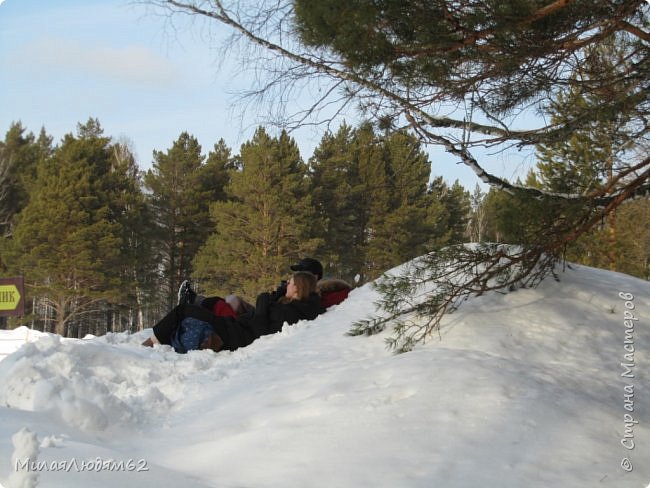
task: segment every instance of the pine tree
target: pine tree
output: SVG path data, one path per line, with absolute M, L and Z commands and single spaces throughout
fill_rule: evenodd
M 51 152 L 51 138 L 42 130 L 37 140 L 32 133 L 26 133 L 26 129 L 18 122 L 11 125 L 5 136 L 5 140 L 0 142 L 0 236 L 11 236 L 11 225 L 15 216 L 25 207 L 28 201 L 28 193 L 36 176 L 36 169 L 38 161 L 49 156 Z
M 404 130 L 385 134 L 381 139 L 381 147 L 385 170 L 385 186 L 380 192 L 384 199 L 376 214 L 373 208 L 372 220 L 373 234 L 368 246 L 369 278 L 375 278 L 387 270 L 433 249 L 436 245 L 435 220 L 430 218 L 431 200 L 427 185 L 430 174 L 430 162 L 426 154 L 421 150 L 419 142 Z
M 108 138 L 104 137 L 98 121 L 91 119 L 85 124 L 79 125 L 77 137 L 67 134 L 52 157 L 39 162 L 36 181 L 28 203 L 21 213 L 14 234 L 12 263 L 24 277 L 31 296 L 44 298 L 55 313 L 54 332 L 66 336 L 66 328 L 74 322 L 94 310 L 98 302 L 119 295 L 121 262 L 120 255 L 123 233 L 116 210 L 112 205 L 113 198 L 111 173 L 112 161 Z
M 200 247 L 204 244 L 210 230 L 208 225 L 209 205 L 221 189 L 207 187 L 206 171 L 200 145 L 195 137 L 184 131 L 166 152 L 154 151 L 154 161 L 152 169 L 147 172 L 144 179 L 145 184 L 151 193 L 151 201 L 158 228 L 156 246 L 162 258 L 161 281 L 162 285 L 161 289 L 169 307 L 176 301 L 176 291 L 181 281 L 192 274 L 192 260 Z
M 379 275 L 384 271 L 385 256 L 372 245 L 379 239 L 384 240 L 385 236 L 382 232 L 384 221 L 390 210 L 391 203 L 390 185 L 387 165 L 383 146 L 376 136 L 371 124 L 366 122 L 356 130 L 353 149 L 353 157 L 357 164 L 358 180 L 352 190 L 352 197 L 356 204 L 357 226 L 354 243 L 357 257 L 357 272 L 362 283 Z
M 351 280 L 360 272 L 363 264 L 361 253 L 363 242 L 362 226 L 360 212 L 361 206 L 360 199 L 363 192 L 358 189 L 359 173 L 357 161 L 354 156 L 354 149 L 356 132 L 344 122 L 335 134 L 326 133 L 315 150 L 310 162 L 313 199 L 319 216 L 324 224 L 318 234 L 324 244 L 318 249 L 318 254 L 324 266 L 326 274 Z
M 142 175 L 137 165 L 132 151 L 127 143 L 116 143 L 111 146 L 113 158 L 113 167 L 110 186 L 113 191 L 112 203 L 119 218 L 123 234 L 121 239 L 122 245 L 120 254 L 122 261 L 122 270 L 120 284 L 122 292 L 114 301 L 119 313 L 124 313 L 128 319 L 128 326 L 141 330 L 166 310 L 158 300 L 159 280 L 158 266 L 161 260 L 156 247 L 151 245 L 155 240 L 156 225 L 152 210 L 143 191 Z
M 448 191 L 443 195 L 441 199 L 446 209 L 448 216 L 447 224 L 450 232 L 449 244 L 458 244 L 466 241 L 466 231 L 471 211 L 470 195 L 460 183 L 457 179 Z
M 650 197 L 633 201 L 621 206 L 617 214 L 618 231 L 616 244 L 617 262 L 617 270 L 650 281 Z
M 201 167 L 199 177 L 203 190 L 207 192 L 206 197 L 212 201 L 225 201 L 227 197 L 226 189 L 229 183 L 230 176 L 228 172 L 235 167 L 235 162 L 230 149 L 226 144 L 224 140 L 220 139 L 208 154 L 205 164 Z
M 483 242 L 486 236 L 487 220 L 487 214 L 485 206 L 486 194 L 477 183 L 470 199 L 471 207 L 471 216 L 468 225 L 468 233 L 469 241 L 474 243 Z
M 322 254 L 328 263 L 332 274 L 351 280 L 356 276 L 363 282 L 375 278 L 392 267 L 429 250 L 439 244 L 438 225 L 439 217 L 427 188 L 431 164 L 415 138 L 404 131 L 386 132 L 379 137 L 370 124 L 366 123 L 353 130 L 344 123 L 335 134 L 326 134 L 311 159 L 312 177 L 316 206 L 327 223 Z
M 541 188 L 561 194 L 589 195 L 603 192 L 612 181 L 617 167 L 623 167 L 630 156 L 628 152 L 636 137 L 637 127 L 631 126 L 629 114 L 622 111 L 618 113 L 608 112 L 599 113 L 588 126 L 575 130 L 565 139 L 538 145 L 537 177 Z M 572 87 L 558 93 L 546 109 L 552 124 L 559 124 L 595 107 L 599 107 L 616 98 L 624 98 L 630 95 L 633 87 L 620 80 L 617 71 L 624 62 L 625 51 L 618 43 L 612 41 L 591 49 L 583 64 L 575 72 L 573 77 L 588 89 Z M 617 270 L 617 239 L 616 212 L 612 211 L 602 223 L 595 226 L 587 233 L 569 244 L 566 255 L 568 259 L 590 265 Z M 590 87 L 594 82 L 593 76 L 598 76 L 598 82 L 604 77 L 609 83 L 596 89 Z
M 251 140 L 242 145 L 236 170 L 231 171 L 230 183 L 227 189 L 230 201 L 213 203 L 210 210 L 215 230 L 198 254 L 195 261 L 196 275 L 210 292 L 219 294 L 238 293 L 252 299 L 258 293 L 273 286 L 286 274 L 289 263 L 313 252 L 320 242 L 312 237 L 315 218 L 307 176 L 307 167 L 301 159 L 296 143 L 284 132 L 277 138 L 270 137 L 263 128 L 259 128 Z
M 26 133 L 26 129 L 18 122 L 11 125 L 5 136 L 4 141 L 0 141 L 0 275 L 7 273 L 9 264 L 7 260 L 17 214 L 27 205 L 29 190 L 34 181 L 38 160 L 50 155 L 51 141 L 42 130 L 41 135 L 37 141 L 32 133 Z M 0 326 L 4 327 L 7 322 L 6 317 L 0 317 Z
M 542 234 L 555 225 L 561 226 L 566 222 L 566 218 L 557 217 L 563 212 L 572 212 L 571 207 L 564 205 L 557 201 L 533 200 L 523 198 L 519 195 L 514 195 L 491 188 L 484 200 L 484 206 L 487 217 L 487 241 L 490 242 L 521 245 L 530 245 L 540 238 L 540 234 Z M 530 188 L 535 188 L 541 185 L 533 171 L 527 175 L 526 183 Z M 518 179 L 516 184 L 522 184 Z
M 436 225 L 434 233 L 436 237 L 434 248 L 439 248 L 444 245 L 458 244 L 466 241 L 466 231 L 471 211 L 471 207 L 469 194 L 459 182 L 455 181 L 453 185 L 449 187 L 442 177 L 436 177 L 431 182 L 429 191 L 433 202 L 432 212 L 434 212 Z

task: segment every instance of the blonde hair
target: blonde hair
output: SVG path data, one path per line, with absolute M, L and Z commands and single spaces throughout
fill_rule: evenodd
M 297 298 L 292 299 L 286 296 L 281 298 L 280 303 L 287 303 L 293 300 L 297 300 L 299 301 L 306 300 L 310 295 L 316 291 L 317 278 L 313 273 L 305 271 L 298 271 L 293 274 L 292 277 L 297 290 Z

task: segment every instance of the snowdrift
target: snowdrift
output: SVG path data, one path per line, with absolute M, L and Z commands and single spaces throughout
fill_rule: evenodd
M 650 482 L 650 283 L 619 274 L 577 266 L 560 274 L 560 283 L 549 279 L 536 288 L 479 297 L 445 318 L 440 334 L 408 354 L 394 355 L 385 348 L 385 336 L 347 337 L 351 322 L 372 314 L 377 296 L 369 285 L 354 291 L 347 301 L 313 321 L 300 323 L 233 353 L 200 351 L 178 356 L 166 345 L 150 349 L 138 346 L 148 333 L 67 340 L 46 333 L 0 360 L 0 481 L 4 486 L 85 487 L 444 487 L 646 487 Z

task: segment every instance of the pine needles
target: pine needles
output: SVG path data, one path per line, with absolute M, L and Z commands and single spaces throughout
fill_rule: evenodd
M 348 334 L 353 336 L 378 334 L 393 326 L 393 335 L 386 339 L 387 347 L 397 353 L 410 352 L 418 343 L 424 343 L 435 331 L 439 331 L 441 322 L 444 316 L 455 311 L 467 300 L 491 291 L 510 290 L 522 287 L 535 286 L 553 271 L 560 257 L 544 254 L 540 249 L 508 246 L 500 244 L 479 244 L 450 246 L 412 261 L 395 274 L 386 274 L 374 284 L 382 298 L 376 303 L 377 315 L 355 322 Z

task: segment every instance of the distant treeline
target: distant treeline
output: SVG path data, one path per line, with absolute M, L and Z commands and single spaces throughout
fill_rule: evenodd
M 235 154 L 221 139 L 205 154 L 196 138 L 184 131 L 165 151 L 154 151 L 152 167 L 144 173 L 138 166 L 128 144 L 105 135 L 98 120 L 90 119 L 56 144 L 43 128 L 37 136 L 18 123 L 12 124 L 0 146 L 0 276 L 24 275 L 27 296 L 25 317 L 10 321 L 73 337 L 149 327 L 175 303 L 178 284 L 190 276 L 202 294 L 237 293 L 250 298 L 286 277 L 289 263 L 307 255 L 320 258 L 327 274 L 362 285 L 396 265 L 445 245 L 463 242 L 493 241 L 518 243 L 525 235 L 526 220 L 535 213 L 519 211 L 516 198 L 493 190 L 485 193 L 477 186 L 471 194 L 462 186 L 431 175 L 432 162 L 415 137 L 405 131 L 377 132 L 369 122 L 353 128 L 343 123 L 335 133 L 325 133 L 310 159 L 304 160 L 295 141 L 285 131 L 274 137 L 261 127 Z M 569 259 L 649 278 L 650 208 L 647 200 L 628 203 L 615 222 L 609 222 L 567 251 Z M 543 185 L 544 166 L 540 163 L 537 173 L 531 173 L 528 184 Z

